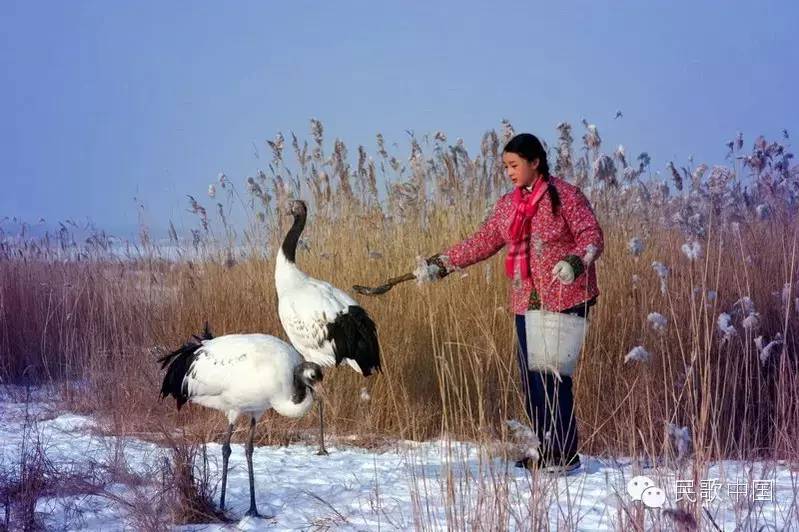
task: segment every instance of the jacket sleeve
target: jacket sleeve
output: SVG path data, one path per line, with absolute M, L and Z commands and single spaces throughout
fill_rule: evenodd
M 573 236 L 575 244 L 569 255 L 563 258 L 574 267 L 576 276 L 583 272 L 588 266 L 599 258 L 604 248 L 604 235 L 589 201 L 580 189 L 575 187 L 563 203 L 563 214 L 566 222 Z
M 464 268 L 488 258 L 498 252 L 506 244 L 499 229 L 502 219 L 500 205 L 502 197 L 495 205 L 489 216 L 473 235 L 449 248 L 445 253 L 448 257 L 450 263 L 457 268 Z

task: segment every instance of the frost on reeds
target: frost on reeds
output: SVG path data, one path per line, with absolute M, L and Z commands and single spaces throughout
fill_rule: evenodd
M 623 169 L 622 174 L 625 182 L 631 183 L 638 179 L 642 173 L 641 169 L 630 166 L 628 166 Z M 651 199 L 645 186 L 643 183 L 639 183 L 639 190 L 642 196 L 645 203 L 649 203 Z
M 636 257 L 640 255 L 644 251 L 645 247 L 644 242 L 640 237 L 634 235 L 628 242 L 627 247 L 629 251 L 632 255 Z
M 701 256 L 702 250 L 701 243 L 694 241 L 689 243 L 685 243 L 681 246 L 681 250 L 684 255 L 691 261 L 695 261 Z
M 743 319 L 742 324 L 745 330 L 750 331 L 754 331 L 758 329 L 760 324 L 760 315 L 756 312 L 752 312 Z
M 512 419 L 505 422 L 508 427 L 513 438 L 519 446 L 522 456 L 529 458 L 532 460 L 538 460 L 539 456 L 540 441 L 536 433 L 530 427 Z
M 616 177 L 616 168 L 612 158 L 602 153 L 594 162 L 593 167 L 593 177 L 596 182 L 604 183 L 606 186 L 613 187 L 619 186 Z
M 622 168 L 627 169 L 628 165 L 626 158 L 624 146 L 623 145 L 619 145 L 614 153 L 614 157 L 618 160 L 622 167 Z
M 666 436 L 672 447 L 678 461 L 681 461 L 688 457 L 691 452 L 692 442 L 689 428 L 686 425 L 681 427 L 668 421 L 666 424 Z
M 661 293 L 665 295 L 667 291 L 667 282 L 669 274 L 669 269 L 661 262 L 657 261 L 653 261 L 651 265 L 654 270 L 657 274 L 660 281 L 660 287 Z
M 711 171 L 705 184 L 705 188 L 710 195 L 715 198 L 720 198 L 728 192 L 729 185 L 734 181 L 735 175 L 729 168 L 721 166 L 714 166 Z
M 782 350 L 784 346 L 784 342 L 782 334 L 778 332 L 775 334 L 774 339 L 764 346 L 764 339 L 762 335 L 755 338 L 755 344 L 759 354 L 761 365 L 765 366 L 773 356 L 778 355 Z
M 584 118 L 583 123 L 586 129 L 586 133 L 582 136 L 583 140 L 585 146 L 590 150 L 594 151 L 598 150 L 601 144 L 601 138 L 598 132 L 597 126 L 593 124 L 589 124 Z
M 676 212 L 672 213 L 671 222 L 686 235 L 695 238 L 702 238 L 706 236 L 706 218 L 701 200 L 693 196 L 681 200 L 681 202 L 676 204 Z
M 741 296 L 733 305 L 733 312 L 738 314 L 742 316 L 747 316 L 755 312 L 755 306 L 753 300 L 748 296 Z
M 631 350 L 625 355 L 624 362 L 627 363 L 632 361 L 645 362 L 651 358 L 651 354 L 643 347 L 639 345 L 635 347 Z
M 692 186 L 693 190 L 700 190 L 701 186 L 704 175 L 709 168 L 707 164 L 701 162 L 694 170 L 691 174 Z
M 717 321 L 718 328 L 722 336 L 721 342 L 725 343 L 732 339 L 731 338 L 737 334 L 737 331 L 731 322 L 731 316 L 726 313 L 722 313 L 718 316 Z
M 651 312 L 647 317 L 647 321 L 649 322 L 653 329 L 657 331 L 662 333 L 666 330 L 668 322 L 666 318 L 661 314 L 657 312 Z

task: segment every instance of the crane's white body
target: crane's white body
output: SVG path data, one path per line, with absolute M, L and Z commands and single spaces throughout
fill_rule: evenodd
M 230 442 L 236 419 L 243 414 L 250 418 L 249 439 L 245 448 L 248 466 L 250 490 L 250 508 L 246 515 L 258 516 L 255 496 L 252 454 L 257 419 L 270 408 L 287 417 L 300 417 L 309 411 L 313 403 L 313 391 L 322 383 L 322 370 L 318 365 L 305 361 L 294 347 L 278 338 L 263 334 L 232 334 L 213 338 L 206 322 L 205 333 L 157 360 L 166 371 L 161 389 L 161 397 L 174 396 L 178 410 L 188 401 L 226 413 L 229 422 L 225 441 L 222 447 L 223 466 L 220 505 L 224 510 L 226 493 L 228 460 L 231 453 Z
M 293 221 L 276 256 L 275 273 L 275 283 L 278 299 L 278 312 L 281 323 L 289 339 L 306 361 L 324 367 L 335 366 L 345 362 L 364 377 L 381 370 L 379 345 L 375 323 L 365 310 L 349 295 L 327 282 L 310 277 L 296 266 L 296 250 L 307 219 L 307 205 L 302 200 L 293 200 L 289 206 Z M 320 454 L 325 455 L 323 405 L 319 404 L 320 432 Z
M 273 336 L 262 334 L 231 334 L 203 341 L 195 352 L 196 356 L 184 378 L 184 382 L 190 401 L 207 407 L 225 412 L 231 424 L 241 414 L 247 414 L 257 419 L 268 409 L 273 408 L 281 415 L 289 417 L 301 417 L 311 408 L 313 400 L 312 394 L 308 392 L 302 402 L 295 403 L 291 400 L 294 390 L 294 368 L 304 361 L 299 352 L 287 343 Z
M 307 361 L 316 363 L 324 367 L 335 366 L 334 340 L 330 338 L 329 327 L 337 317 L 348 312 L 350 306 L 358 306 L 358 302 L 341 290 L 324 281 L 309 276 L 287 259 L 281 248 L 276 257 L 275 280 L 279 302 L 278 311 L 280 321 L 291 342 Z M 356 361 L 350 358 L 343 358 L 357 373 L 364 373 Z

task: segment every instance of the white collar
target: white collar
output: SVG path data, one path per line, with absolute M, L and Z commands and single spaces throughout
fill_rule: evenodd
M 534 183 L 524 187 L 524 189 L 530 192 L 533 190 L 535 183 L 534 181 Z M 540 179 L 541 179 L 541 177 L 537 178 Z

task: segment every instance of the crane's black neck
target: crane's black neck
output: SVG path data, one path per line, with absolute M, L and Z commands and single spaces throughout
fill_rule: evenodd
M 302 380 L 301 375 L 295 372 L 293 376 L 293 391 L 291 399 L 292 403 L 299 404 L 303 402 L 309 392 L 307 386 Z
M 287 260 L 292 263 L 295 263 L 297 245 L 301 234 L 304 228 L 306 221 L 306 214 L 295 214 L 293 223 L 286 235 L 282 245 L 282 250 Z

